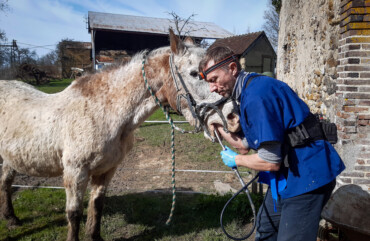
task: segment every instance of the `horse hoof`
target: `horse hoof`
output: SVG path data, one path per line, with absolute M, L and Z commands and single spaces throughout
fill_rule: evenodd
M 19 219 L 15 217 L 15 218 L 8 219 L 7 222 L 7 226 L 9 229 L 13 229 L 21 225 L 22 223 Z

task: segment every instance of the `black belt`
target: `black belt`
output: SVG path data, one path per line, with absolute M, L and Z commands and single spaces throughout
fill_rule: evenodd
M 287 140 L 291 147 L 297 147 L 302 146 L 314 141 L 321 140 L 325 140 L 334 145 L 337 141 L 337 129 L 335 124 L 327 121 L 320 120 L 319 116 L 314 114 L 310 113 L 301 124 L 295 127 L 288 130 L 287 133 Z

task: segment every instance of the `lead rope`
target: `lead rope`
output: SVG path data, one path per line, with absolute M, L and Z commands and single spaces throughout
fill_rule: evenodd
M 146 77 L 144 68 L 145 64 L 145 58 L 142 63 L 142 72 L 145 84 L 150 93 L 154 99 L 156 103 L 162 110 L 165 114 L 166 118 L 169 123 L 171 127 L 171 149 L 172 169 L 172 202 L 170 214 L 166 222 L 166 225 L 169 225 L 171 223 L 173 215 L 175 209 L 176 197 L 175 174 L 175 133 L 174 131 L 175 127 L 172 119 L 169 114 L 168 110 L 164 107 L 163 107 L 158 98 L 157 98 L 149 85 Z

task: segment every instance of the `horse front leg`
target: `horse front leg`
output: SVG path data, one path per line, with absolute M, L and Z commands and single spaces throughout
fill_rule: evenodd
M 3 162 L 2 173 L 0 187 L 0 217 L 6 220 L 9 227 L 14 226 L 20 225 L 21 223 L 19 219 L 15 216 L 14 209 L 12 204 L 11 195 L 11 186 L 13 182 L 16 175 L 16 171 L 12 168 L 5 162 Z
M 101 175 L 92 176 L 90 184 L 91 188 L 88 210 L 88 215 L 86 225 L 86 237 L 91 240 L 97 241 L 99 240 L 103 240 L 100 235 L 100 231 L 101 221 L 105 195 L 109 184 L 116 170 L 116 167 L 111 169 L 107 172 Z
M 66 190 L 66 211 L 68 223 L 68 232 L 67 241 L 79 241 L 78 233 L 79 235 L 80 222 L 82 217 L 83 211 L 83 199 L 86 189 L 88 182 L 89 177 L 87 169 L 78 169 L 74 167 L 65 167 L 64 172 L 63 178 L 64 182 L 64 186 Z

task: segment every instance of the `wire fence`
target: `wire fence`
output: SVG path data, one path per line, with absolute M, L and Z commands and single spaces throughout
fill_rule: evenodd
M 183 193 L 210 193 L 208 186 L 215 186 L 214 182 L 222 183 L 226 179 L 229 184 L 234 183 L 235 188 L 239 184 L 237 179 L 232 180 L 234 176 L 234 171 L 213 170 L 205 169 L 174 169 L 177 174 L 177 180 L 180 187 L 176 192 Z M 124 177 L 123 180 L 118 181 L 113 178 L 113 179 L 110 185 L 117 186 L 122 185 L 122 183 L 126 183 L 125 190 L 130 191 L 162 192 L 170 192 L 170 190 L 162 187 L 168 185 L 168 179 L 165 175 L 171 173 L 171 168 L 126 168 L 122 167 L 118 169 L 122 173 L 138 173 L 138 175 L 127 175 L 131 177 Z M 31 178 L 23 174 L 22 179 L 18 179 L 20 183 L 17 183 L 17 177 L 15 180 L 15 184 L 11 187 L 20 188 L 37 188 L 60 189 L 64 189 L 64 186 L 54 185 L 57 183 L 62 183 L 60 178 L 56 181 L 48 182 L 48 178 L 45 178 L 40 181 L 26 181 Z M 250 171 L 242 171 L 239 173 L 247 179 L 251 179 L 253 175 Z M 167 121 L 151 120 L 147 120 L 146 123 L 168 123 Z M 157 185 L 148 186 L 147 183 L 152 183 L 154 182 L 148 179 L 156 180 Z M 185 121 L 174 121 L 174 123 L 184 124 L 189 122 Z M 138 186 L 143 186 L 143 188 L 137 189 Z M 130 188 L 130 186 L 134 186 L 134 188 Z M 193 187 L 197 185 L 197 189 Z M 186 189 L 194 189 L 192 190 L 184 190 Z M 208 192 L 203 190 L 208 189 Z M 233 191 L 232 188 L 229 190 Z

